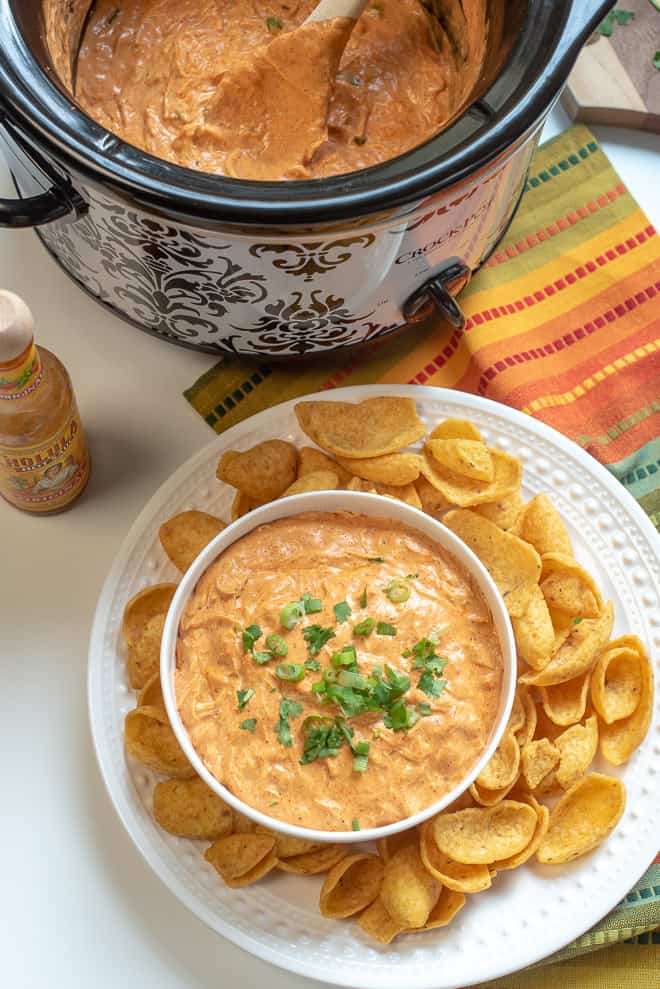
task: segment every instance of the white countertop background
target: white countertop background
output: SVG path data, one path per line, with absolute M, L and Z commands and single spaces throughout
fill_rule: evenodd
M 214 436 L 181 394 L 213 361 L 213 357 L 172 347 L 138 331 L 108 313 L 81 292 L 45 253 L 32 232 L 0 230 L 0 286 L 22 294 L 35 314 L 38 341 L 57 353 L 71 373 L 92 452 L 92 477 L 86 493 L 70 512 L 51 517 L 30 517 L 0 502 L 0 831 L 2 853 L 0 923 L 1 986 L 11 989 L 151 989 L 207 989 L 228 986 L 305 989 L 320 984 L 278 970 L 244 952 L 209 930 L 182 906 L 149 869 L 124 831 L 104 789 L 93 752 L 86 706 L 86 671 L 88 640 L 97 597 L 118 547 L 141 508 L 172 471 Z M 614 165 L 655 226 L 660 226 L 660 137 L 633 131 L 594 128 Z M 550 137 L 568 124 L 562 110 L 554 110 L 545 135 Z M 14 195 L 5 165 L 0 161 L 0 195 Z

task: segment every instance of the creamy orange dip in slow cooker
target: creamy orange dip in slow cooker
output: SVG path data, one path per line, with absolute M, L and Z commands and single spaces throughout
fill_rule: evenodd
M 226 549 L 200 579 L 183 613 L 179 628 L 175 688 L 178 708 L 194 747 L 211 773 L 242 801 L 270 816 L 295 825 L 330 831 L 377 827 L 401 820 L 430 806 L 464 778 L 487 745 L 497 715 L 503 671 L 502 654 L 489 609 L 474 582 L 453 557 L 421 533 L 387 519 L 344 513 L 308 513 L 260 526 Z
M 75 98 L 94 119 L 129 143 L 169 161 L 208 172 L 257 179 L 310 178 L 350 172 L 388 160 L 428 140 L 442 129 L 451 115 L 457 63 L 437 51 L 428 15 L 417 0 L 374 0 L 356 24 L 344 52 L 340 19 L 313 25 L 290 47 L 286 36 L 303 22 L 316 5 L 315 0 L 100 0 L 94 6 L 79 52 Z M 218 97 L 225 72 L 248 65 L 258 47 L 269 43 L 268 71 L 248 74 L 244 85 Z M 329 106 L 314 99 L 314 80 L 329 69 L 323 60 L 329 45 L 338 46 L 339 69 L 330 70 L 334 83 Z M 287 141 L 303 139 L 299 160 L 292 164 Z M 471 60 L 478 67 L 482 53 Z

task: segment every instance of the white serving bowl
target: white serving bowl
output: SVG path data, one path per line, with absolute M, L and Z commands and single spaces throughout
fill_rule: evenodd
M 516 651 L 511 623 L 502 598 L 490 575 L 476 556 L 452 531 L 427 514 L 402 502 L 374 494 L 346 491 L 329 491 L 294 495 L 256 509 L 232 523 L 205 547 L 184 575 L 171 602 L 166 618 L 161 645 L 161 685 L 168 717 L 180 745 L 195 771 L 229 805 L 261 825 L 282 833 L 316 842 L 348 842 L 377 840 L 410 828 L 421 823 L 444 809 L 463 793 L 481 772 L 492 756 L 502 736 L 511 712 L 516 684 Z M 194 747 L 179 714 L 174 687 L 177 637 L 181 616 L 201 576 L 230 545 L 257 527 L 280 519 L 308 512 L 336 512 L 341 511 L 390 518 L 394 524 L 401 523 L 421 532 L 451 554 L 474 579 L 481 591 L 492 615 L 503 658 L 503 673 L 498 714 L 487 746 L 470 771 L 456 787 L 422 811 L 394 823 L 360 831 L 323 831 L 290 824 L 271 817 L 246 804 L 221 784 L 207 769 Z

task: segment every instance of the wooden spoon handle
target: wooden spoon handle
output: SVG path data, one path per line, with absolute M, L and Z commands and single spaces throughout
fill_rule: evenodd
M 306 24 L 328 20 L 338 17 L 346 17 L 357 20 L 365 8 L 369 0 L 320 0 L 320 2 L 304 22 Z

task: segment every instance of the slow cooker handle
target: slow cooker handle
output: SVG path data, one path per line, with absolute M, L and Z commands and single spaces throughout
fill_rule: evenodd
M 471 271 L 459 258 L 452 258 L 441 271 L 429 279 L 408 298 L 403 307 L 403 314 L 407 323 L 421 322 L 436 312 L 456 328 L 464 328 L 466 319 L 454 296 L 464 289 L 471 277 Z
M 79 207 L 72 199 L 66 190 L 54 186 L 44 193 L 22 199 L 12 199 L 0 198 L 0 227 L 22 228 L 40 226 L 54 221 L 74 212 L 79 212 Z

